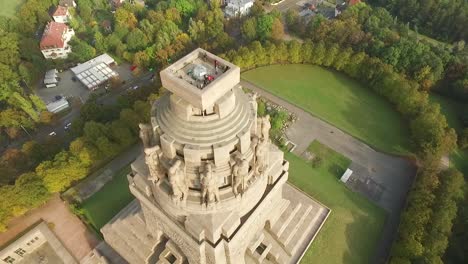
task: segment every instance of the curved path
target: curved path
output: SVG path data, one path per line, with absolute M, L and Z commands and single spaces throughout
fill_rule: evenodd
M 400 214 L 405 202 L 406 196 L 415 175 L 416 167 L 407 158 L 386 154 L 375 150 L 364 143 L 326 122 L 314 116 L 289 102 L 270 93 L 250 82 L 242 80 L 241 85 L 246 88 L 255 91 L 260 96 L 274 103 L 284 107 L 297 116 L 298 120 L 286 131 L 286 137 L 298 146 L 292 151 L 300 157 L 313 140 L 317 140 L 352 160 L 351 169 L 353 174 L 347 184 L 353 190 L 361 193 L 387 211 L 388 215 L 376 256 L 372 263 L 384 263 L 387 257 L 392 243 L 397 231 Z

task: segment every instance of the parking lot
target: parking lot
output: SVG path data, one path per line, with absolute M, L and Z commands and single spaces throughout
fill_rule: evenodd
M 45 88 L 42 82 L 40 83 L 36 93 L 43 99 L 46 104 L 54 101 L 56 96 L 60 95 L 69 99 L 74 98 L 78 99 L 83 103 L 88 99 L 90 95 L 93 91 L 88 90 L 81 82 L 77 80 L 75 81 L 71 78 L 75 75 L 69 70 L 57 73 L 60 80 L 56 87 L 49 88 Z M 133 78 L 132 73 L 130 70 L 130 65 L 126 63 L 123 63 L 112 68 L 112 69 L 116 71 L 119 75 L 120 80 L 127 81 Z

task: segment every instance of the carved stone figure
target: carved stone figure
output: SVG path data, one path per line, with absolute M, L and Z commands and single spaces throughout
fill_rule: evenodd
M 268 144 L 267 140 L 263 138 L 261 139 L 260 139 L 255 149 L 255 175 L 259 176 L 260 175 L 262 174 L 267 166 L 266 154 L 268 150 L 267 148 Z
M 158 182 L 163 175 L 164 177 L 164 170 L 162 166 L 161 167 L 160 159 L 159 154 L 160 156 L 160 148 L 159 146 L 155 146 L 153 147 L 144 149 L 145 155 L 145 162 L 147 165 L 149 170 L 150 176 L 148 179 L 154 184 Z
M 252 104 L 254 106 L 254 110 L 256 114 L 258 107 L 257 99 L 258 95 L 257 93 L 253 93 L 251 96 L 251 100 Z
M 266 141 L 270 140 L 269 139 L 269 133 L 271 126 L 270 121 L 270 117 L 271 116 L 267 115 L 266 116 L 262 118 L 261 130 L 262 138 Z
M 140 130 L 139 135 L 143 143 L 144 148 L 148 148 L 152 146 L 153 144 L 153 137 L 152 126 L 148 124 L 146 124 L 140 123 L 139 126 Z
M 237 197 L 239 186 L 241 187 L 241 191 L 242 193 L 245 189 L 249 171 L 249 164 L 247 160 L 243 159 L 239 159 L 234 166 L 232 176 L 233 174 L 233 184 L 232 182 L 233 188 L 233 192 Z
M 219 194 L 219 190 L 217 180 L 215 176 L 213 175 L 212 166 L 210 163 L 206 163 L 204 172 L 201 175 L 201 180 L 200 178 L 202 194 L 201 195 L 201 204 L 205 203 L 208 205 L 212 204 L 214 202 L 218 202 L 220 201 Z
M 173 199 L 177 204 L 180 200 L 181 201 L 185 202 L 187 198 L 188 194 L 188 186 L 186 182 L 185 175 L 182 169 L 183 167 L 183 163 L 179 160 L 178 160 L 170 167 L 168 172 L 169 180 L 173 193 Z

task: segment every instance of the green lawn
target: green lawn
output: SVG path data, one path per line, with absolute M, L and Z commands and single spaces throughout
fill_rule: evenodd
M 18 6 L 23 3 L 23 0 L 0 0 L 0 8 L 1 6 L 0 12 L 0 16 L 11 17 L 12 17 L 16 14 Z
M 259 68 L 243 73 L 241 77 L 291 102 L 313 114 L 380 150 L 392 153 L 406 154 L 410 151 L 409 130 L 405 123 L 400 116 L 385 99 L 357 82 L 340 73 L 316 66 L 310 65 L 275 65 Z
M 462 125 L 458 117 L 458 113 L 463 110 L 462 105 L 459 103 L 449 98 L 445 97 L 432 93 L 430 96 L 431 101 L 439 103 L 442 112 L 445 116 L 449 125 L 460 133 Z M 451 166 L 453 166 L 462 172 L 468 180 L 468 150 L 457 150 L 450 155 Z
M 437 103 L 441 106 L 441 111 L 445 116 L 449 125 L 453 128 L 459 133 L 462 129 L 462 125 L 458 117 L 458 113 L 463 110 L 462 109 L 462 105 L 461 104 L 446 97 L 433 93 L 431 93 L 429 98 L 432 102 Z
M 94 227 L 99 230 L 114 216 L 135 198 L 130 192 L 128 187 L 128 183 L 126 175 L 130 172 L 130 166 L 126 166 L 109 182 L 100 190 L 83 202 L 82 207 L 86 216 Z
M 289 181 L 331 209 L 331 213 L 322 229 L 303 258 L 302 263 L 330 264 L 339 263 L 355 264 L 368 263 L 375 252 L 377 243 L 380 238 L 386 215 L 385 211 L 369 201 L 364 197 L 347 189 L 338 179 L 350 163 L 349 159 L 331 150 L 317 142 L 313 142 L 309 150 L 320 152 L 323 159 L 322 165 L 315 169 L 302 159 L 290 153 L 285 154 L 286 159 L 290 162 Z

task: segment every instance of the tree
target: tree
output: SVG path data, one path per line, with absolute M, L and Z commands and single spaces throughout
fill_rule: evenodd
M 16 105 L 21 108 L 24 112 L 28 114 L 30 118 L 34 120 L 35 122 L 39 121 L 39 114 L 37 110 L 33 107 L 32 103 L 17 92 L 14 92 L 9 100 L 11 105 Z
M 47 109 L 45 104 L 43 100 L 36 95 L 35 94 L 31 94 L 30 96 L 29 94 L 29 99 L 30 99 L 34 106 L 37 111 L 45 111 Z
M 124 121 L 129 127 L 133 131 L 136 133 L 138 130 L 139 117 L 136 113 L 136 112 L 130 109 L 123 109 L 120 113 L 120 120 Z
M 0 182 L 4 183 L 8 183 L 12 180 L 20 173 L 24 172 L 27 168 L 24 164 L 27 164 L 27 157 L 20 150 L 12 148 L 8 148 L 3 154 L 0 158 L 0 167 L 4 168 L 9 172 L 5 174 L 0 178 Z
M 176 8 L 180 13 L 183 17 L 187 17 L 192 16 L 196 9 L 196 1 L 190 0 L 171 0 L 170 2 L 170 6 Z
M 108 45 L 106 40 L 102 34 L 101 32 L 97 31 L 94 35 L 94 42 L 95 40 L 94 46 L 99 53 L 102 53 L 107 52 L 108 48 Z
M 312 54 L 312 62 L 313 64 L 322 65 L 326 55 L 326 51 L 325 44 L 322 42 L 321 42 L 317 44 L 319 45 L 315 45 Z
M 165 14 L 164 15 L 166 19 L 170 20 L 175 23 L 179 25 L 183 22 L 182 21 L 181 14 L 177 8 L 169 8 L 165 10 Z
M 84 137 L 90 142 L 94 144 L 96 143 L 98 139 L 102 137 L 106 137 L 109 133 L 109 131 L 107 127 L 103 124 L 92 121 L 90 121 L 85 123 L 84 130 Z
M 134 14 L 130 11 L 124 8 L 118 8 L 115 13 L 114 16 L 115 22 L 117 26 L 124 28 L 128 28 L 132 29 L 136 27 L 138 21 L 137 20 Z
M 189 27 L 188 32 L 191 38 L 195 41 L 201 40 L 205 38 L 205 25 L 203 21 L 201 20 L 193 21 L 195 20 L 190 19 L 189 22 Z
M 49 124 L 55 121 L 55 115 L 53 113 L 46 111 L 42 111 L 40 114 L 40 122 L 45 124 Z
M 284 36 L 284 28 L 283 24 L 280 19 L 276 18 L 275 18 L 272 25 L 271 36 L 272 39 L 275 40 L 282 40 Z
M 257 38 L 257 33 L 256 29 L 257 27 L 255 18 L 248 18 L 243 24 L 241 28 L 242 37 L 246 40 L 251 41 Z
M 33 140 L 29 141 L 26 141 L 22 146 L 21 150 L 33 164 L 36 164 L 43 160 L 46 156 L 46 154 L 40 144 Z
M 151 58 L 146 51 L 139 51 L 135 53 L 133 60 L 133 64 L 138 66 L 142 68 L 145 68 L 149 66 L 151 62 Z
M 96 55 L 96 50 L 90 45 L 84 41 L 77 38 L 73 38 L 71 43 L 72 49 L 72 53 L 70 54 L 70 58 L 77 61 L 82 62 L 89 60 L 95 57 Z
M 62 151 L 56 155 L 53 161 L 45 161 L 40 164 L 36 169 L 36 173 L 41 177 L 46 187 L 50 193 L 53 193 L 62 191 L 69 187 L 72 183 L 80 179 L 84 178 L 87 174 L 89 168 L 84 164 L 76 157 L 65 151 Z
M 265 14 L 257 18 L 257 32 L 258 36 L 261 40 L 265 40 L 271 37 L 272 29 L 274 20 L 275 20 L 273 16 L 269 14 Z
M 4 32 L 0 32 L 0 63 L 7 65 L 14 66 L 18 65 L 20 60 L 19 51 L 18 38 L 17 34 L 12 33 L 8 33 L 3 31 Z
M 133 30 L 127 35 L 126 41 L 128 49 L 128 50 L 132 51 L 136 51 L 144 49 L 147 45 L 148 44 L 148 40 L 144 33 L 139 29 L 137 28 Z

